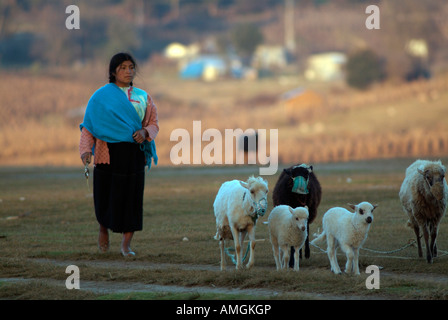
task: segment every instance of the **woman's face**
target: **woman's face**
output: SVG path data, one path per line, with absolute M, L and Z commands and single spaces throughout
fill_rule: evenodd
M 135 76 L 136 73 L 134 64 L 130 61 L 124 61 L 123 63 L 119 65 L 115 71 L 115 77 L 116 81 L 115 84 L 120 87 L 125 87 L 130 86 L 130 84 L 133 80 Z

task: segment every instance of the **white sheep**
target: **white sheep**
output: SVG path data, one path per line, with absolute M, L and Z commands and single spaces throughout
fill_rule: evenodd
M 258 217 L 265 214 L 267 207 L 268 182 L 260 177 L 256 178 L 252 176 L 245 182 L 237 180 L 229 181 L 223 183 L 218 192 L 213 205 L 216 222 L 217 231 L 215 239 L 220 241 L 221 257 L 221 270 L 225 270 L 225 258 L 224 241 L 227 239 L 233 239 L 236 253 L 236 269 L 242 269 L 242 253 L 241 246 L 246 235 L 249 234 L 250 246 L 250 256 L 247 268 L 253 267 L 254 261 L 255 235 L 255 224 Z
M 298 207 L 294 209 L 287 205 L 278 205 L 271 212 L 268 219 L 268 227 L 275 261 L 277 270 L 283 269 L 287 269 L 288 267 L 290 257 L 289 250 L 291 246 L 295 248 L 294 257 L 294 270 L 299 272 L 299 251 L 303 246 L 307 237 L 307 224 L 309 216 L 308 206 Z
M 326 238 L 327 242 L 327 251 L 332 271 L 337 274 L 341 273 L 337 260 L 336 253 L 337 246 L 340 246 L 342 250 L 346 255 L 347 259 L 345 270 L 346 273 L 354 272 L 356 275 L 360 275 L 359 268 L 359 249 L 365 241 L 373 219 L 373 212 L 377 205 L 373 205 L 368 202 L 362 202 L 358 205 L 348 204 L 356 212 L 351 212 L 344 208 L 338 207 L 329 209 L 323 216 L 323 232 L 315 239 L 311 243 L 313 244 Z
M 406 169 L 406 175 L 399 193 L 399 197 L 405 212 L 409 216 L 408 225 L 413 228 L 417 239 L 419 257 L 422 257 L 422 250 L 420 238 L 420 229 L 422 230 L 426 247 L 427 262 L 432 263 L 437 254 L 436 238 L 438 231 L 438 226 L 446 211 L 448 198 L 448 189 L 445 177 L 446 168 L 438 161 L 417 160 Z M 429 243 L 429 235 L 431 235 L 431 243 Z

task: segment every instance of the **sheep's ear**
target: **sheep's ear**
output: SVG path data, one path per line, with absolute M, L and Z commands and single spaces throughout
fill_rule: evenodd
M 247 190 L 249 188 L 247 183 L 242 181 L 239 181 L 242 187 L 246 188 Z
M 356 205 L 349 203 L 348 202 L 348 206 L 354 210 L 356 211 Z
M 313 170 L 313 166 L 311 164 L 309 167 L 309 170 L 308 170 L 310 174 Z
M 306 208 L 308 211 L 309 209 L 307 205 L 306 205 L 303 207 Z
M 289 206 L 289 210 L 292 215 L 294 211 L 292 207 Z
M 373 208 L 372 211 L 376 209 L 378 206 L 378 204 L 373 204 Z
M 417 170 L 421 175 L 426 176 L 424 175 L 428 174 L 429 171 L 428 170 L 424 170 L 424 166 L 423 165 L 421 166 L 418 168 L 417 169 Z

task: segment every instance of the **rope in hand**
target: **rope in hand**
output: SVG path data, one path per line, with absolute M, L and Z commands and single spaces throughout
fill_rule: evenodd
M 88 167 L 90 163 L 90 162 L 87 158 L 84 170 L 84 177 L 85 175 L 88 190 L 90 193 L 89 181 L 88 181 L 90 174 L 89 167 Z

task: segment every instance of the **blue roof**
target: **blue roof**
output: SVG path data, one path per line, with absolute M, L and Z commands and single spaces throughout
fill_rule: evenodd
M 201 77 L 206 67 L 212 66 L 219 70 L 220 72 L 224 72 L 226 70 L 226 66 L 224 60 L 218 57 L 210 56 L 201 56 L 189 62 L 180 72 L 181 78 L 186 79 L 195 79 Z

